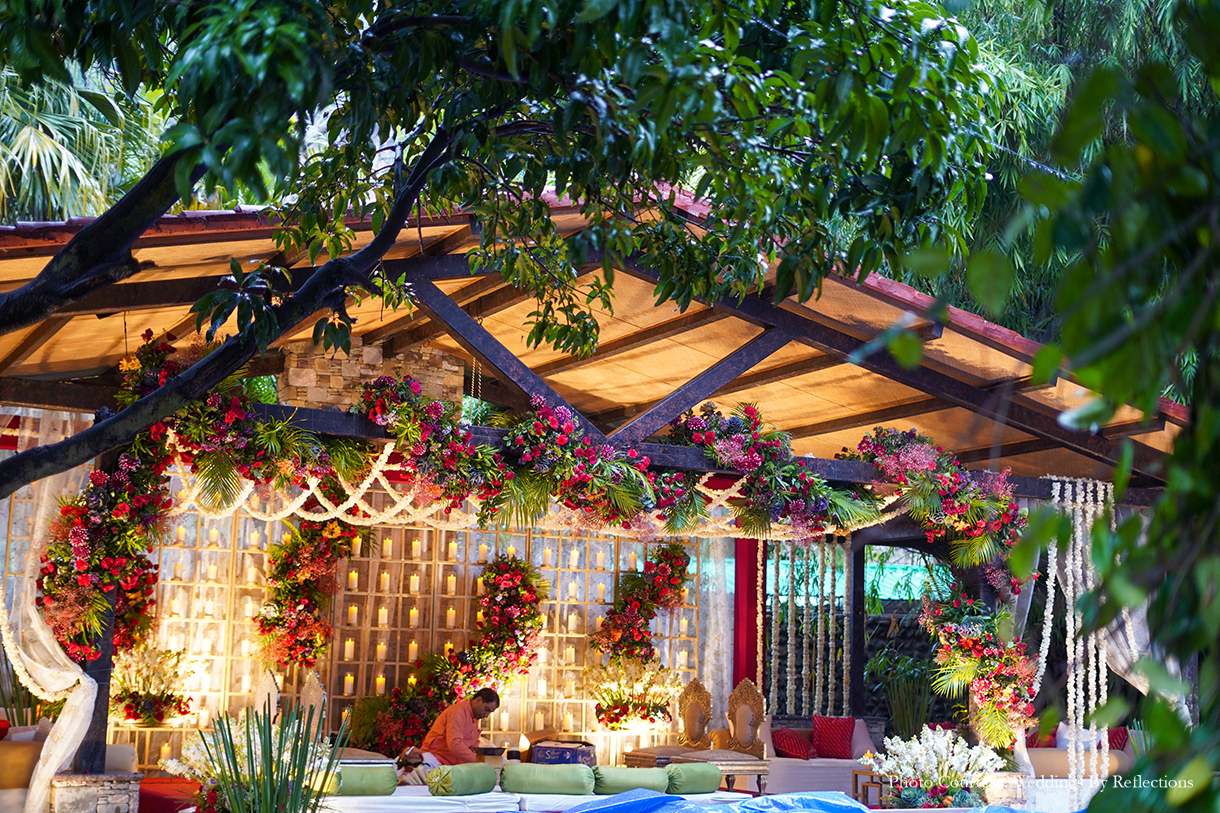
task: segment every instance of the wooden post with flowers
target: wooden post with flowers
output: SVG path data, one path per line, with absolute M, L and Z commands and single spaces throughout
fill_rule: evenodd
M 91 643 L 92 647 L 98 654 L 95 660 L 85 660 L 82 668 L 85 674 L 97 683 L 97 692 L 91 718 L 84 738 L 78 751 L 75 768 L 80 774 L 100 774 L 105 772 L 105 762 L 111 676 L 113 665 L 117 593 L 112 584 L 111 589 L 100 592 L 105 605 L 98 619 L 101 628 L 96 630 Z M 112 451 L 96 459 L 95 470 L 111 475 L 118 470 L 118 451 Z

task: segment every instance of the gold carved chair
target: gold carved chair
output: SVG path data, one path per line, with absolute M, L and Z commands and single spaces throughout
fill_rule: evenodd
M 712 715 L 712 703 L 710 693 L 696 677 L 688 683 L 678 698 L 678 710 L 682 725 L 679 737 L 679 745 L 687 747 L 692 750 L 709 749 L 713 746 L 708 728 Z
M 731 729 L 727 747 L 691 751 L 671 757 L 673 762 L 707 762 L 720 768 L 725 777 L 726 787 L 733 791 L 736 776 L 757 776 L 759 795 L 765 795 L 767 778 L 771 762 L 763 757 L 765 747 L 758 732 L 765 721 L 765 702 L 756 685 L 748 679 L 743 679 L 730 695 L 727 708 Z

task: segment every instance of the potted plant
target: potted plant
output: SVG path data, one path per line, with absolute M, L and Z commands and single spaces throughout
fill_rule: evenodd
M 874 690 L 884 690 L 891 716 L 895 736 L 904 739 L 915 737 L 929 720 L 932 702 L 930 675 L 932 665 L 929 660 L 900 655 L 889 650 L 883 650 L 872 657 L 866 667 L 866 678 L 874 684 Z
M 137 726 L 155 727 L 190 712 L 190 698 L 178 692 L 183 683 L 183 673 L 188 659 L 185 653 L 159 649 L 145 643 L 115 656 L 110 703 L 111 715 Z
M 894 737 L 885 739 L 885 754 L 867 753 L 858 761 L 889 780 L 896 792 L 882 800 L 892 809 L 947 808 L 972 808 L 985 804 L 980 786 L 986 776 L 1000 769 L 1005 763 L 990 747 L 984 745 L 972 746 L 952 731 L 924 729 L 915 737 L 905 739 Z

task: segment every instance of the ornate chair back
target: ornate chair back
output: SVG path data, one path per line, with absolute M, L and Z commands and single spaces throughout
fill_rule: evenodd
M 764 745 L 759 735 L 759 730 L 765 720 L 765 702 L 761 693 L 753 682 L 747 678 L 742 680 L 734 689 L 728 698 L 727 711 L 731 726 L 731 733 L 728 745 L 728 749 L 760 758 L 764 757 Z
M 711 749 L 711 739 L 707 728 L 712 718 L 710 694 L 698 679 L 694 678 L 684 688 L 678 699 L 678 708 L 682 726 L 679 736 L 679 744 L 694 749 Z

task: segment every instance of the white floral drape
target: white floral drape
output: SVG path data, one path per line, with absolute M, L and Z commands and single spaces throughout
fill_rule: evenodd
M 21 680 L 34 694 L 46 700 L 65 698 L 65 705 L 44 746 L 29 786 L 24 813 L 43 813 L 48 809 L 51 777 L 70 763 L 88 728 L 97 694 L 97 684 L 69 659 L 34 605 L 35 583 L 40 567 L 40 555 L 45 546 L 45 532 L 59 495 L 79 492 L 87 472 L 83 467 L 38 481 L 27 487 L 30 491 L 29 510 L 21 517 L 12 517 L 5 545 L 5 578 L 0 581 L 0 626 L 5 652 Z M 75 433 L 84 417 L 70 413 L 6 409 L 0 411 L 9 420 L 15 413 L 19 418 L 18 452 L 36 445 L 49 445 Z
M 727 719 L 727 699 L 732 690 L 734 638 L 734 620 L 735 546 L 733 538 L 702 538 L 698 627 L 699 641 L 699 678 L 711 694 L 713 720 Z

